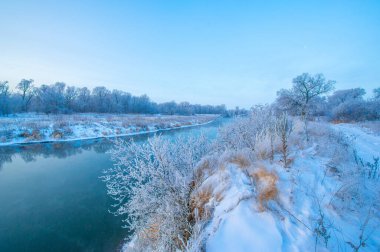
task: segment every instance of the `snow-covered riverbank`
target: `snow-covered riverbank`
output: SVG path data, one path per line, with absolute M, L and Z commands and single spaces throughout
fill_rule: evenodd
M 175 251 L 174 246 L 179 251 L 253 251 L 357 251 L 361 250 L 374 251 L 379 247 L 380 239 L 378 229 L 380 217 L 379 190 L 380 170 L 379 166 L 380 150 L 380 136 L 374 131 L 377 127 L 363 127 L 369 123 L 335 124 L 325 121 L 308 121 L 306 134 L 304 120 L 283 114 L 276 117 L 268 110 L 253 111 L 249 117 L 239 118 L 219 129 L 217 138 L 213 142 L 205 141 L 200 138 L 186 142 L 179 140 L 174 143 L 159 137 L 152 138 L 144 146 L 122 142 L 116 143 L 111 154 L 115 166 L 108 170 L 102 178 L 106 182 L 109 195 L 115 200 L 118 214 L 134 215 L 130 228 L 136 231 L 122 247 L 121 251 Z M 129 187 L 130 181 L 137 181 L 133 188 Z M 376 126 L 378 122 L 373 121 L 369 125 Z
M 165 115 L 141 115 L 119 114 L 87 114 L 55 115 L 35 114 L 29 113 L 27 114 L 19 114 L 7 117 L 0 117 L 0 146 L 18 144 L 60 141 L 69 141 L 109 137 L 133 135 L 187 127 L 197 126 L 209 123 L 215 120 L 220 115 L 195 115 L 191 116 Z
M 207 157 L 200 166 L 202 175 L 205 179 L 194 194 L 199 196 L 199 204 L 209 219 L 197 239 L 204 239 L 206 251 L 348 251 L 352 250 L 375 251 L 380 245 L 379 224 L 379 184 L 378 159 L 380 155 L 380 137 L 374 133 L 365 131 L 357 124 L 345 124 L 333 125 L 326 123 L 311 123 L 311 140 L 309 144 L 299 140 L 301 131 L 295 131 L 290 140 L 292 162 L 287 170 L 283 167 L 279 157 L 275 157 L 273 162 L 266 160 L 253 160 L 244 152 L 228 152 L 223 155 Z M 261 200 L 266 201 L 266 205 L 262 208 Z

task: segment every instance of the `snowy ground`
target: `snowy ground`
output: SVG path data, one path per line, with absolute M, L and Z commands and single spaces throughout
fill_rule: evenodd
M 375 160 L 380 157 L 380 136 L 355 125 L 346 124 L 332 125 L 325 123 L 314 123 L 310 125 L 311 142 L 302 141 L 302 131 L 295 131 L 290 141 L 292 163 L 288 169 L 283 168 L 278 155 L 273 162 L 266 160 L 248 159 L 244 152 L 232 152 L 206 158 L 200 167 L 203 179 L 201 185 L 193 194 L 203 194 L 203 203 L 200 203 L 204 212 L 208 212 L 204 227 L 198 236 L 205 241 L 207 251 L 215 252 L 230 251 L 380 251 L 380 195 L 379 162 Z M 261 209 L 259 198 L 263 188 L 270 187 L 270 181 L 253 176 L 260 169 L 276 175 L 276 187 L 277 195 L 264 204 L 265 210 Z M 210 196 L 204 197 L 206 191 L 210 191 Z
M 162 115 L 145 115 L 113 114 L 91 114 L 51 115 L 28 113 L 26 114 L 18 114 L 7 117 L 0 117 L 0 146 L 25 143 L 52 141 L 65 141 L 106 137 L 131 135 L 183 127 L 193 126 L 208 123 L 216 119 L 219 115 L 170 116 Z
M 356 123 L 366 132 L 368 132 L 373 134 L 380 135 L 380 121 L 365 121 L 367 122 Z

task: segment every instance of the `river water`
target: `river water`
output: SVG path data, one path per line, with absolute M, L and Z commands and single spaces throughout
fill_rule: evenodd
M 112 141 L 108 139 L 99 139 L 82 141 L 21 145 L 10 147 L 0 147 L 0 251 L 8 252 L 19 251 L 117 251 L 123 242 L 123 238 L 128 236 L 127 230 L 122 228 L 123 223 L 121 217 L 116 217 L 109 212 L 112 201 L 106 193 L 105 185 L 99 178 L 104 170 L 111 167 L 112 163 L 107 152 L 112 146 Z M 180 136 L 195 136 L 203 132 L 208 138 L 212 139 L 216 136 L 218 127 L 226 121 L 222 119 L 218 120 L 210 124 L 202 126 L 168 131 L 160 133 L 169 138 Z M 144 142 L 151 134 L 132 136 L 136 142 Z M 132 137 L 122 137 L 127 139 Z

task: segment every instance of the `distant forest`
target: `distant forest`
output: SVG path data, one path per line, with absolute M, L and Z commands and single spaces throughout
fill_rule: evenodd
M 186 115 L 201 114 L 221 114 L 225 116 L 248 115 L 248 110 L 237 108 L 228 111 L 225 105 L 203 105 L 184 102 L 177 103 L 173 101 L 161 103 L 153 102 L 147 95 L 135 96 L 127 92 L 114 89 L 112 91 L 103 86 L 96 87 L 91 90 L 86 87 L 81 88 L 69 86 L 62 82 L 58 82 L 54 84 L 37 87 L 33 84 L 33 80 L 22 79 L 12 92 L 7 81 L 0 81 L 0 115 L 7 115 L 16 113 L 35 112 L 50 114 L 69 113 L 123 113 L 146 114 Z M 372 96 L 365 98 L 366 91 L 361 87 L 334 91 L 335 80 L 326 80 L 323 74 L 312 75 L 308 73 L 303 73 L 292 80 L 293 86 L 289 89 L 282 89 L 278 91 L 276 101 L 271 105 L 272 109 L 278 112 L 285 111 L 291 115 L 305 117 L 321 116 L 336 121 L 353 121 L 380 120 L 380 88 L 374 88 Z
M 35 86 L 32 79 L 22 79 L 14 91 L 11 91 L 7 81 L 0 81 L 0 115 L 6 115 L 15 113 L 32 112 L 37 112 L 49 114 L 68 113 L 85 113 L 89 112 L 104 113 L 116 113 L 167 114 L 171 115 L 176 114 L 182 115 L 203 114 L 222 114 L 226 115 L 232 112 L 227 110 L 225 105 L 219 105 L 215 106 L 209 105 L 191 104 L 188 102 L 183 102 L 177 103 L 173 101 L 169 102 L 159 103 L 153 102 L 147 95 L 135 96 L 127 92 L 114 89 L 112 91 L 103 86 L 96 87 L 91 90 L 86 87 L 81 88 L 69 86 L 62 82 L 58 82 L 54 84 L 48 85 Z

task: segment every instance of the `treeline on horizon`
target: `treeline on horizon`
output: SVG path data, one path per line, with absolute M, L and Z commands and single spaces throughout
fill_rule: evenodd
M 112 91 L 103 86 L 96 87 L 91 90 L 86 87 L 81 88 L 69 86 L 62 82 L 49 85 L 34 86 L 32 79 L 22 79 L 13 92 L 11 91 L 7 81 L 0 81 L 0 115 L 28 112 L 37 112 L 49 114 L 68 113 L 86 113 L 90 112 L 101 113 L 121 113 L 183 115 L 204 114 L 221 114 L 225 116 L 242 115 L 248 115 L 248 110 L 237 108 L 228 111 L 225 105 L 216 105 L 218 106 L 193 104 L 186 102 L 177 103 L 173 101 L 161 103 L 153 102 L 147 95 L 135 96 L 127 92 L 114 89 Z M 380 120 L 380 87 L 373 90 L 373 95 L 365 99 L 366 91 L 361 87 L 334 91 L 335 81 L 326 79 L 323 74 L 315 74 L 303 73 L 292 80 L 292 87 L 288 89 L 282 89 L 277 92 L 277 97 L 272 106 L 276 111 L 285 111 L 293 116 L 312 117 L 326 117 L 331 120 L 340 121 Z
M 0 81 L 0 115 L 7 115 L 16 113 L 35 112 L 50 114 L 67 113 L 86 113 L 90 112 L 99 113 L 115 113 L 158 114 L 179 115 L 208 114 L 219 114 L 228 115 L 232 112 L 227 110 L 224 104 L 215 106 L 211 105 L 190 104 L 189 102 L 183 102 L 177 103 L 173 101 L 161 103 L 157 103 L 151 100 L 147 95 L 135 96 L 127 92 L 114 89 L 112 91 L 103 86 L 96 87 L 91 90 L 86 87 L 80 88 L 73 86 L 69 86 L 62 82 L 57 82 L 48 86 L 44 84 L 39 87 L 35 87 L 33 79 L 22 79 L 17 85 L 14 91 L 11 91 L 7 81 Z

